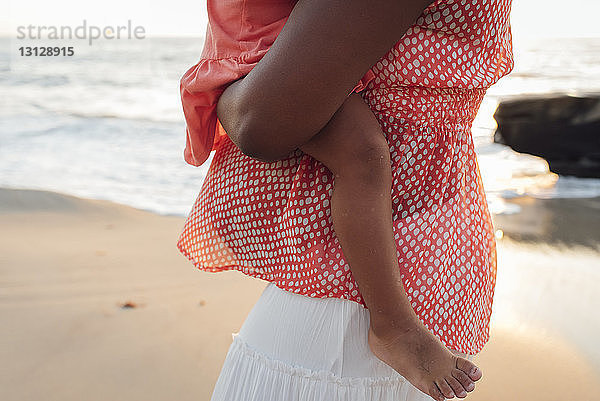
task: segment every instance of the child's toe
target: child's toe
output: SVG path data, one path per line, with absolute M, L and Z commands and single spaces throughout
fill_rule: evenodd
M 459 369 L 453 369 L 452 373 L 452 376 L 460 382 L 465 390 L 469 392 L 473 390 L 475 387 L 475 383 L 469 377 L 466 373 Z
M 444 380 L 444 378 L 434 381 L 442 393 L 446 398 L 453 398 L 456 396 L 455 395 L 452 389 L 448 383 Z
M 445 397 L 444 396 L 439 389 L 435 383 L 432 383 L 431 387 L 429 391 L 429 394 L 434 400 L 439 401 L 445 401 Z
M 449 384 L 457 398 L 463 398 L 467 396 L 467 392 L 463 387 L 462 385 L 458 380 L 451 376 L 446 376 L 445 381 Z
M 482 377 L 482 373 L 480 369 L 476 365 L 469 361 L 461 357 L 457 357 L 456 362 L 456 367 L 466 373 L 472 380 L 477 381 Z

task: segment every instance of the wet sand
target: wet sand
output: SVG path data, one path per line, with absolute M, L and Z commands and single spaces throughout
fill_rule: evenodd
M 560 247 L 586 247 L 600 251 L 600 197 L 590 198 L 560 199 L 535 199 L 524 196 L 506 200 L 506 202 L 517 205 L 520 209 L 520 213 L 493 216 L 494 225 L 503 231 L 504 235 L 518 242 L 536 244 L 542 243 Z
M 176 249 L 175 242 L 185 219 L 161 216 L 108 202 L 81 199 L 49 192 L 0 189 L 0 325 L 0 357 L 4 362 L 0 368 L 0 387 L 3 400 L 87 400 L 185 400 L 208 401 L 231 339 L 231 333 L 237 331 L 267 283 L 236 272 L 212 273 L 197 271 Z M 533 201 L 528 210 L 530 222 L 521 224 L 523 230 L 540 216 L 561 215 L 565 226 L 578 232 L 568 250 L 543 237 L 561 237 L 561 230 L 536 231 L 537 239 L 514 238 L 520 230 L 517 216 L 495 219 L 495 225 L 506 234 L 498 243 L 499 270 L 491 340 L 476 359 L 485 375 L 469 400 L 600 400 L 599 321 L 595 297 L 600 269 L 600 254 L 577 239 L 598 236 L 580 224 L 593 223 L 585 206 L 567 203 L 551 211 Z M 570 206 L 573 212 L 562 213 Z

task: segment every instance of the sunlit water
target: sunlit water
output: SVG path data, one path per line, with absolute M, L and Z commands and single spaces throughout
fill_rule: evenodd
M 27 43 L 1 38 L 0 69 L 0 186 L 54 190 L 90 198 L 107 199 L 163 214 L 187 215 L 200 188 L 209 163 L 199 168 L 186 165 L 182 156 L 185 137 L 178 87 L 181 74 L 198 59 L 203 43 L 202 39 L 159 39 L 98 41 L 92 45 L 74 42 L 74 57 L 20 57 L 17 48 Z M 532 93 L 600 91 L 600 39 L 547 39 L 542 40 L 514 41 L 515 67 L 512 73 L 489 89 L 473 127 L 476 149 L 491 211 L 495 213 L 510 213 L 518 210 L 507 206 L 503 199 L 525 194 L 537 197 L 584 197 L 600 195 L 600 180 L 559 177 L 548 171 L 547 163 L 539 158 L 514 152 L 508 147 L 492 142 L 495 125 L 492 115 L 501 97 Z M 39 46 L 40 42 L 28 43 Z

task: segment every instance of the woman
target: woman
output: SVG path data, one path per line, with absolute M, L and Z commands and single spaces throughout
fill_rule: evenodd
M 464 396 L 470 390 L 458 364 L 446 378 L 427 388 L 417 383 L 414 358 L 427 354 L 421 341 L 416 352 L 400 347 L 395 335 L 375 345 L 371 337 L 371 322 L 405 323 L 395 311 L 404 300 L 444 346 L 462 356 L 477 354 L 487 340 L 495 276 L 495 245 L 469 129 L 486 88 L 511 70 L 509 0 L 483 4 L 461 1 L 426 4 L 413 2 L 299 1 L 290 15 L 290 3 L 243 1 L 233 10 L 209 4 L 210 24 L 202 60 L 182 78 L 182 93 L 188 126 L 187 161 L 202 163 L 202 147 L 216 150 L 207 178 L 177 245 L 201 270 L 216 271 L 233 268 L 271 282 L 235 338 L 212 399 L 418 399 L 428 394 L 438 399 Z M 347 92 L 370 65 L 374 65 L 355 88 L 374 112 L 388 142 L 394 183 L 391 193 L 394 235 L 402 282 L 390 285 L 394 272 L 374 269 L 357 271 L 353 262 L 347 263 L 348 249 L 333 232 L 329 204 L 333 175 L 322 163 L 298 150 L 327 125 L 347 101 Z M 214 146 L 210 135 L 197 135 L 200 128 L 211 128 L 210 119 L 219 98 L 219 116 L 228 135 L 221 128 Z M 314 352 L 307 352 L 309 340 L 317 340 Z M 222 71 L 220 85 L 216 85 L 215 71 Z M 435 361 L 424 369 L 437 369 L 441 362 Z M 278 36 L 275 42 L 255 40 Z M 385 279 L 373 280 L 375 270 Z M 475 381 L 481 372 L 472 372 Z

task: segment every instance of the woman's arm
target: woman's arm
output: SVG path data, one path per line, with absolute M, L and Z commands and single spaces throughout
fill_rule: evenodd
M 401 37 L 421 13 L 434 0 L 299 0 L 271 48 L 248 75 L 230 85 L 221 96 L 217 108 L 217 115 L 223 127 L 234 143 L 247 155 L 265 161 L 277 160 L 285 157 L 320 131 L 340 107 L 352 89 L 368 69 L 380 59 Z

